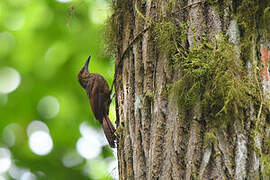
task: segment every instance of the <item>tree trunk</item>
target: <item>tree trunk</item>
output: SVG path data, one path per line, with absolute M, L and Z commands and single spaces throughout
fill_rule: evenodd
M 269 76 L 269 59 L 270 55 L 269 46 L 269 1 L 255 0 L 256 1 L 244 0 L 240 1 L 226 0 L 207 1 L 203 0 L 169 0 L 165 1 L 145 0 L 114 0 L 113 5 L 114 13 L 110 22 L 111 33 L 110 48 L 115 50 L 116 60 L 116 91 L 118 147 L 119 177 L 124 180 L 141 179 L 263 179 L 269 179 L 270 167 L 270 150 L 269 100 L 270 85 Z

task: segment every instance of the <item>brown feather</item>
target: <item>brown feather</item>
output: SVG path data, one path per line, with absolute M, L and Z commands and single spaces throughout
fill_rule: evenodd
M 85 65 L 81 70 L 78 75 L 78 79 L 82 87 L 85 89 L 90 101 L 91 108 L 96 119 L 102 124 L 104 131 L 106 137 L 108 141 L 110 146 L 113 148 L 115 147 L 115 139 L 116 141 L 115 129 L 110 120 L 108 117 L 109 112 L 110 100 L 110 94 L 111 92 L 107 82 L 101 75 L 93 73 L 89 73 L 88 70 L 88 65 L 90 60 L 90 56 Z
M 115 148 L 115 139 L 116 141 L 115 129 L 111 123 L 111 122 L 108 116 L 105 116 L 103 120 L 103 123 L 102 123 L 105 135 L 108 141 L 110 146 L 113 148 Z

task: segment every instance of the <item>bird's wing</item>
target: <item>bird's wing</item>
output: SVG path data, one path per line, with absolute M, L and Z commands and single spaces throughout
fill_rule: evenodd
M 99 82 L 97 79 L 96 79 L 93 84 L 93 86 L 90 92 L 90 97 L 89 95 L 91 107 L 96 119 L 100 121 L 102 124 L 102 122 L 104 115 L 104 90 L 99 84 L 95 84 Z
M 108 115 L 109 111 L 109 107 L 111 102 L 110 95 L 111 95 L 110 92 L 111 92 L 108 84 L 105 80 L 104 83 L 104 107 L 105 107 L 104 111 L 105 115 Z

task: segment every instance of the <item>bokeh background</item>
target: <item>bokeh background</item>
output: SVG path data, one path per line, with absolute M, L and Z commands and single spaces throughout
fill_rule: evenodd
M 112 179 L 117 179 L 117 164 L 114 150 L 109 148 L 100 125 L 95 119 L 90 109 L 89 101 L 86 94 L 77 81 L 77 74 L 89 55 L 91 54 L 90 71 L 102 74 L 111 85 L 113 79 L 114 69 L 113 59 L 104 52 L 104 24 L 111 13 L 109 0 L 0 0 L 0 7 L 0 180 L 16 179 L 21 180 L 36 180 L 40 179 L 55 180 Z M 115 122 L 115 106 L 112 102 L 110 113 L 110 119 Z

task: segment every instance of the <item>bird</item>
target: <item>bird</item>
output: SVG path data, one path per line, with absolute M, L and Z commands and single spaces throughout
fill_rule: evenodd
M 95 117 L 102 125 L 105 135 L 110 146 L 110 147 L 115 148 L 116 139 L 115 130 L 115 129 L 110 120 L 108 116 L 109 112 L 109 108 L 111 101 L 110 97 L 111 93 L 111 91 L 107 82 L 103 76 L 99 74 L 95 73 L 90 73 L 88 69 L 89 64 L 91 57 L 90 55 L 85 63 L 85 64 L 79 72 L 78 75 L 78 80 L 80 84 L 85 90 L 89 99 L 91 108 L 93 113 Z

